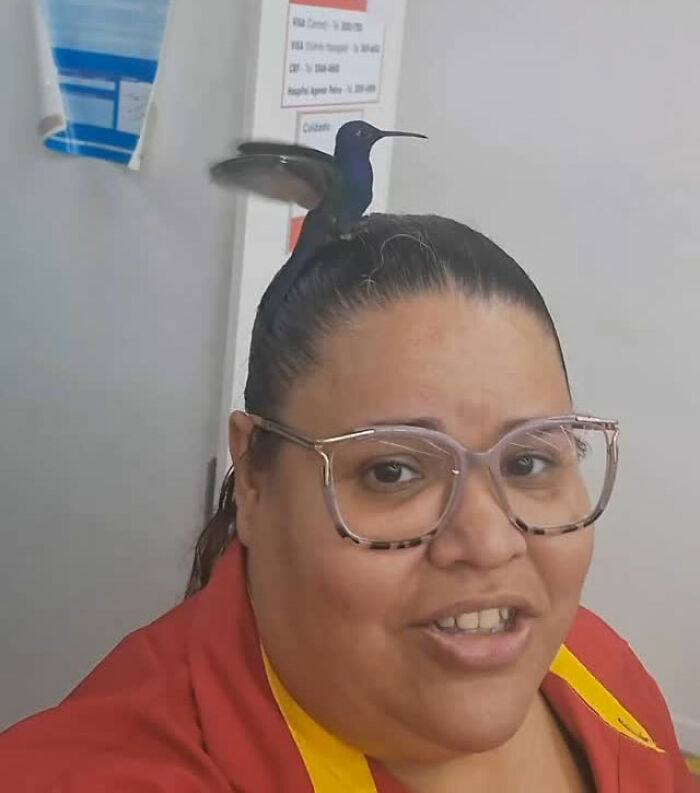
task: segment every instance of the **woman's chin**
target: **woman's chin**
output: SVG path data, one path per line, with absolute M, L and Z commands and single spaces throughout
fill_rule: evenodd
M 526 713 L 514 713 L 511 708 L 510 713 L 492 714 L 479 718 L 473 713 L 451 712 L 447 718 L 437 716 L 429 717 L 424 720 L 421 735 L 414 735 L 412 740 L 400 746 L 394 746 L 392 751 L 384 752 L 384 757 L 393 764 L 434 763 L 450 761 L 471 754 L 476 754 L 494 750 L 508 742 L 515 734 L 523 723 Z
M 508 741 L 522 725 L 531 709 L 537 688 L 530 680 L 529 670 L 519 670 L 520 673 L 502 674 L 461 687 L 450 686 L 441 691 L 438 687 L 433 689 L 433 705 L 416 724 L 423 723 L 427 734 L 440 736 L 439 743 L 459 753 L 488 751 Z
M 476 725 L 463 725 L 457 726 L 449 733 L 443 728 L 440 742 L 446 756 L 459 757 L 469 754 L 482 753 L 496 749 L 509 741 L 517 731 L 523 720 L 512 719 L 502 723 L 484 723 Z

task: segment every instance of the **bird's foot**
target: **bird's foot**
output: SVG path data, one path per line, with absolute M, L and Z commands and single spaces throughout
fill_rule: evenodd
M 339 230 L 339 238 L 342 240 L 347 241 L 352 239 L 359 233 L 367 229 L 369 225 L 370 221 L 369 217 L 364 216 L 345 227 L 341 227 Z

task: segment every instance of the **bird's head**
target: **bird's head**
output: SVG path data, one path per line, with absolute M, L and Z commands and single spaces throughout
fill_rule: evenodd
M 374 144 L 379 140 L 386 137 L 406 136 L 407 137 L 426 138 L 427 136 L 421 134 L 398 131 L 387 131 L 379 129 L 362 120 L 346 122 L 339 129 L 336 136 L 335 156 L 339 157 L 353 153 L 360 152 L 368 154 Z

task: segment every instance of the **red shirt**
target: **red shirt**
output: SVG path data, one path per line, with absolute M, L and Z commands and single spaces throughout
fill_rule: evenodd
M 313 722 L 288 696 L 263 658 L 244 582 L 242 552 L 236 542 L 220 561 L 208 587 L 152 624 L 128 636 L 59 706 L 26 720 L 0 735 L 0 780 L 2 789 L 17 793 L 277 793 L 405 793 L 404 788 L 377 763 L 346 746 Z M 587 757 L 600 793 L 691 793 L 697 789 L 680 753 L 663 695 L 625 642 L 594 614 L 581 608 L 565 643 L 541 686 L 545 696 Z

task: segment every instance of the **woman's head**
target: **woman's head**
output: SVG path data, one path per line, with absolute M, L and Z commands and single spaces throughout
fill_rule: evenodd
M 249 415 L 235 412 L 231 421 L 231 443 L 235 466 L 236 533 L 246 549 L 249 585 L 263 645 L 286 688 L 320 723 L 369 754 L 389 760 L 434 759 L 492 748 L 507 740 L 524 720 L 539 684 L 573 619 L 592 550 L 591 529 L 550 537 L 524 535 L 515 528 L 497 500 L 487 469 L 471 470 L 464 495 L 448 522 L 429 544 L 397 551 L 367 550 L 339 538 L 322 493 L 322 461 L 318 454 L 256 428 Z M 329 438 L 361 427 L 429 420 L 474 452 L 489 449 L 515 421 L 571 413 L 569 388 L 556 331 L 540 294 L 519 266 L 487 238 L 457 223 L 437 217 L 372 216 L 352 238 L 325 248 L 272 318 L 260 311 L 252 338 L 246 410 L 295 428 L 312 438 Z M 526 636 L 515 659 L 503 664 L 478 663 L 434 639 L 435 619 L 510 603 L 519 604 Z
M 270 318 L 264 310 L 258 312 L 252 335 L 245 398 L 246 411 L 272 417 L 280 414 L 284 401 L 296 381 L 312 368 L 317 359 L 319 344 L 334 330 L 353 321 L 357 314 L 368 308 L 381 308 L 402 298 L 453 291 L 486 303 L 493 301 L 525 307 L 544 324 L 556 346 L 564 376 L 568 380 L 557 332 L 543 298 L 528 276 L 512 258 L 485 236 L 455 221 L 436 216 L 396 216 L 375 214 L 366 219 L 352 238 L 324 247 L 284 301 L 274 300 L 275 314 Z M 278 281 L 274 278 L 261 302 L 262 307 L 275 292 Z

